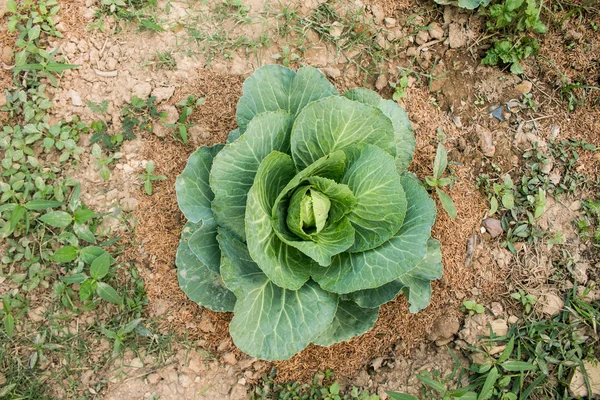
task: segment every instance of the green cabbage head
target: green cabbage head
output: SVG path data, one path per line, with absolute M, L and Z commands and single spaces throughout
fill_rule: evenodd
M 188 221 L 183 229 L 176 259 L 180 286 L 191 300 L 214 311 L 233 312 L 230 333 L 236 346 L 249 355 L 268 360 L 288 359 L 311 343 L 326 347 L 369 331 L 377 320 L 379 307 L 403 292 L 408 298 L 411 313 L 428 306 L 431 293 L 430 281 L 442 277 L 440 244 L 429 236 L 436 214 L 434 203 L 418 180 L 406 171 L 415 146 L 414 134 L 405 112 L 395 102 L 384 100 L 375 92 L 360 88 L 340 94 L 315 67 L 303 67 L 296 72 L 278 65 L 269 65 L 259 69 L 245 81 L 236 114 L 238 129 L 231 132 L 226 145 L 203 146 L 191 155 L 183 172 L 176 180 L 178 204 Z

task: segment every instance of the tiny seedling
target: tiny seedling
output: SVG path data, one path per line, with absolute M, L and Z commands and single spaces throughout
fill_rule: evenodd
M 143 318 L 136 318 L 123 326 L 114 331 L 101 326 L 101 331 L 104 335 L 110 339 L 114 340 L 113 349 L 113 357 L 118 354 L 123 343 L 127 338 L 140 324 L 143 320 Z
M 177 128 L 176 133 L 174 137 L 178 140 L 185 144 L 188 140 L 188 129 L 194 125 L 187 122 L 188 117 L 192 114 L 195 108 L 203 104 L 205 100 L 194 95 L 189 95 L 186 99 L 181 101 L 177 103 L 177 106 L 180 110 L 180 114 L 179 118 L 177 122 L 172 124 L 165 124 L 166 127 Z
M 147 163 L 145 169 L 146 173 L 138 175 L 139 177 L 144 183 L 144 189 L 147 195 L 152 195 L 153 189 L 152 182 L 158 180 L 165 180 L 167 176 L 161 175 L 154 175 L 154 171 L 155 167 L 154 162 L 150 160 Z
M 462 307 L 460 308 L 464 311 L 462 312 L 467 312 L 470 314 L 468 315 L 480 314 L 484 313 L 485 309 L 483 305 L 480 304 L 473 300 L 467 300 L 462 303 Z
M 91 154 L 96 158 L 96 166 L 99 171 L 100 177 L 105 181 L 109 180 L 111 175 L 110 170 L 108 167 L 118 159 L 122 158 L 122 154 L 117 152 L 117 153 L 103 157 L 101 148 L 97 143 L 93 143 Z
M 405 91 L 408 86 L 409 83 L 408 76 L 404 75 L 400 79 L 398 83 L 391 82 L 389 83 L 391 87 L 395 89 L 392 98 L 394 101 L 398 102 L 398 101 L 407 97 L 407 95 Z
M 425 181 L 427 185 L 434 189 L 442 206 L 451 219 L 455 220 L 457 213 L 456 208 L 452 200 L 441 188 L 453 184 L 453 177 L 442 177 L 447 167 L 447 151 L 441 143 L 438 145 L 434 162 L 433 173 L 433 177 L 426 177 Z
M 532 311 L 533 306 L 535 305 L 537 301 L 536 297 L 530 294 L 527 294 L 524 290 L 520 289 L 518 289 L 518 291 L 510 294 L 512 295 L 509 295 L 514 299 L 519 301 L 523 305 L 525 309 L 525 313 L 528 314 Z

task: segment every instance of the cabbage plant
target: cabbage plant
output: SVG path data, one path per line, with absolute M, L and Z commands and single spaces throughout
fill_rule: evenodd
M 442 277 L 440 244 L 429 236 L 436 214 L 434 203 L 419 181 L 407 171 L 415 145 L 414 134 L 405 111 L 394 102 L 382 99 L 377 93 L 362 88 L 352 89 L 341 95 L 316 68 L 304 67 L 296 72 L 278 65 L 269 65 L 259 69 L 245 81 L 236 114 L 238 128 L 230 133 L 227 144 L 201 147 L 191 155 L 184 170 L 176 182 L 178 204 L 188 221 L 183 228 L 176 258 L 180 287 L 193 301 L 214 311 L 234 313 L 229 329 L 235 345 L 249 355 L 268 360 L 288 359 L 311 343 L 324 347 L 348 340 L 371 329 L 377 319 L 379 307 L 402 292 L 407 296 L 411 312 L 417 312 L 428 305 L 431 293 L 430 281 Z

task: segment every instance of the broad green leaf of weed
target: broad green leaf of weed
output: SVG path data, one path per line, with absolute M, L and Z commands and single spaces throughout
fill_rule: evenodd
M 122 299 L 113 287 L 103 282 L 97 282 L 97 293 L 102 299 L 106 301 L 114 304 L 121 305 L 122 303 Z

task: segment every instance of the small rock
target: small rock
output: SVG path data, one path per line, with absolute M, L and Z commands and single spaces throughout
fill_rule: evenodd
M 515 86 L 515 90 L 522 94 L 527 94 L 531 92 L 533 86 L 532 82 L 525 80 Z
M 583 361 L 583 365 L 589 381 L 590 387 L 592 392 L 590 397 L 586 385 L 584 374 L 579 366 L 573 376 L 569 385 L 569 390 L 572 396 L 576 398 L 583 398 L 585 397 L 592 398 L 600 394 L 600 363 L 594 364 L 588 361 Z
M 435 320 L 433 324 L 432 329 L 427 338 L 432 341 L 444 340 L 453 338 L 458 332 L 460 328 L 460 324 L 458 318 L 452 316 L 446 315 L 442 315 Z
M 330 35 L 335 38 L 339 38 L 343 33 L 343 26 L 340 22 L 336 21 L 332 24 L 332 26 L 329 32 Z
M 583 262 L 579 262 L 577 263 L 576 263 L 573 269 L 573 276 L 574 278 L 579 284 L 584 285 L 587 283 L 588 279 L 587 271 L 589 267 L 589 264 Z
M 397 21 L 395 18 L 391 18 L 387 17 L 389 18 L 384 18 L 384 23 L 385 27 L 389 29 L 395 27 L 397 23 Z
M 377 24 L 381 24 L 384 20 L 385 18 L 385 14 L 383 8 L 377 5 L 372 5 L 371 8 L 371 12 L 374 18 L 374 20 Z
M 541 307 L 541 311 L 545 314 L 551 316 L 558 314 L 562 310 L 564 306 L 564 301 L 560 297 L 553 293 L 549 293 L 541 296 L 538 301 L 538 303 Z
M 417 44 L 422 45 L 428 42 L 429 38 L 429 34 L 427 30 L 422 30 L 418 32 L 416 36 L 415 41 Z
M 377 34 L 376 36 L 376 40 L 375 40 L 380 49 L 386 49 L 388 48 L 388 44 L 386 39 L 384 35 L 382 34 Z
M 1 53 L 2 60 L 5 64 L 10 65 L 13 63 L 13 51 L 11 47 L 7 46 L 6 46 L 2 48 L 2 55 Z
M 474 364 L 480 366 L 492 360 L 487 354 L 479 352 L 475 352 L 471 354 L 471 359 Z
M 110 57 L 105 60 L 105 66 L 107 70 L 111 71 L 116 70 L 118 65 L 118 62 L 115 58 L 111 57 Z
M 248 398 L 248 393 L 247 389 L 244 385 L 240 384 L 236 384 L 238 385 L 234 386 L 229 397 L 230 400 L 244 400 Z
M 214 324 L 210 320 L 209 318 L 203 315 L 198 326 L 200 330 L 206 333 L 214 332 L 215 330 Z
M 382 366 L 385 359 L 385 357 L 377 357 L 371 361 L 371 366 L 375 371 L 379 370 Z
M 237 360 L 234 354 L 232 353 L 227 353 L 223 356 L 223 360 L 227 363 L 231 365 L 235 365 L 237 364 Z
M 89 20 L 94 19 L 95 15 L 95 11 L 94 8 L 88 7 L 83 10 L 82 15 L 84 19 Z
M 428 27 L 429 34 L 433 40 L 434 39 L 439 40 L 443 39 L 444 35 L 444 30 L 439 23 L 435 22 L 432 22 Z
M 161 103 L 161 102 L 169 100 L 173 95 L 175 90 L 175 87 L 156 87 L 152 92 L 152 96 L 156 97 L 156 103 Z
M 483 222 L 482 224 L 484 228 L 485 228 L 492 238 L 498 237 L 500 235 L 504 232 L 501 225 L 501 221 L 497 219 L 493 218 L 486 218 Z
M 498 302 L 492 302 L 491 307 L 490 305 L 490 310 L 495 317 L 498 317 L 503 314 L 503 309 L 502 305 Z
M 130 198 L 126 198 L 121 201 L 121 207 L 124 212 L 133 212 L 139 203 L 139 201 L 138 200 L 132 197 L 128 197 Z
M 408 57 L 414 57 L 418 56 L 419 52 L 419 51 L 417 47 L 410 47 L 407 49 L 407 53 L 406 53 Z
M 71 101 L 74 106 L 80 107 L 84 106 L 84 104 L 78 92 L 75 91 L 71 89 L 70 91 L 69 89 L 69 94 L 71 98 Z
M 325 68 L 321 68 L 321 70 L 324 74 L 330 78 L 334 79 L 334 80 L 340 77 L 341 75 L 341 71 L 337 68 L 327 67 Z
M 149 383 L 152 385 L 156 385 L 160 380 L 160 375 L 154 373 L 147 376 L 148 383 Z
M 6 106 L 7 102 L 7 99 L 6 94 L 3 90 L 1 93 L 0 91 L 0 107 L 2 107 Z
M 506 336 L 508 332 L 508 325 L 505 319 L 496 319 L 490 323 L 491 327 L 491 329 L 497 337 L 498 336 Z
M 1 1 L 0 4 L 0 18 L 3 18 L 4 16 L 8 11 L 8 2 L 6 1 Z
M 375 88 L 376 86 L 377 90 L 382 90 L 388 85 L 388 81 L 386 75 L 384 74 L 380 74 L 382 75 L 379 75 L 375 83 Z
M 129 366 L 135 368 L 143 368 L 144 366 L 144 364 L 141 359 L 136 357 L 129 363 Z
M 465 28 L 460 25 L 456 23 L 450 23 L 449 28 L 448 43 L 451 48 L 457 48 L 464 47 L 467 42 L 467 37 L 466 33 Z
M 493 133 L 487 129 L 479 126 L 476 129 L 479 136 L 480 142 L 480 147 L 482 152 L 484 156 L 489 157 L 494 157 L 496 149 L 493 140 Z
M 152 91 L 152 86 L 150 83 L 146 82 L 140 82 L 134 86 L 133 89 L 133 94 L 139 98 L 144 100 L 148 98 L 150 95 Z
M 72 57 L 73 56 L 74 56 L 78 49 L 76 44 L 72 42 L 68 42 L 63 48 L 63 52 L 67 55 Z
M 582 204 L 580 200 L 575 200 L 577 201 L 573 201 L 569 206 L 569 209 L 572 211 L 578 211 L 582 209 Z
M 518 322 L 518 317 L 514 315 L 510 315 L 507 321 L 510 325 L 514 324 Z

